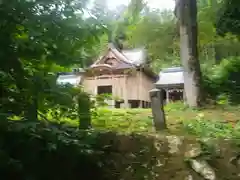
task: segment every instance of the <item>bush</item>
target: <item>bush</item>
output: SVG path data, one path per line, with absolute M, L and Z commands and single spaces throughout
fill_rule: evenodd
M 238 122 L 228 122 L 228 123 L 210 119 L 211 120 L 205 119 L 205 118 L 203 113 L 199 113 L 197 117 L 195 119 L 183 121 L 183 126 L 186 132 L 190 133 L 188 134 L 196 135 L 197 137 L 210 138 L 232 139 L 239 139 L 240 137 L 240 123 Z
M 93 128 L 104 130 L 111 130 L 111 131 L 128 133 L 137 132 L 148 132 L 152 131 L 152 120 L 150 116 L 149 118 L 150 111 L 147 109 L 128 109 L 130 110 L 122 109 L 114 109 L 102 108 L 98 108 L 92 118 L 92 122 Z
M 1 139 L 0 144 L 0 174 L 4 179 L 19 180 L 50 180 L 54 179 L 61 180 L 73 180 L 86 179 L 101 180 L 124 179 L 140 179 L 144 176 L 152 176 L 152 169 L 155 168 L 156 158 L 151 158 L 155 152 L 153 138 L 136 134 L 127 136 L 111 132 L 105 133 L 94 131 L 84 131 L 74 128 L 69 128 L 55 124 L 47 124 L 39 121 L 34 123 L 29 121 L 2 121 L 0 123 L 0 135 Z M 147 167 L 141 165 L 147 163 Z
M 101 176 L 103 175 L 97 162 L 101 162 L 101 156 L 97 155 L 97 149 L 92 147 L 96 142 L 97 132 L 96 134 L 90 131 L 81 131 L 74 128 L 70 129 L 56 124 L 47 124 L 42 122 L 30 123 L 26 121 L 1 121 L 0 132 L 1 139 L 0 144 L 0 171 L 1 175 L 4 179 L 21 180 L 44 180 L 50 180 L 54 179 L 63 180 L 69 179 L 73 180 L 82 179 L 105 179 Z
M 103 133 L 92 131 L 84 131 L 74 128 L 69 128 L 54 124 L 47 124 L 42 122 L 16 121 L 1 121 L 0 122 L 0 135 L 1 139 L 0 144 L 0 174 L 4 179 L 19 180 L 50 180 L 54 179 L 61 180 L 76 180 L 80 179 L 107 180 L 118 180 L 123 179 L 127 180 L 134 179 L 138 180 L 143 179 L 186 179 L 190 174 L 197 175 L 187 163 L 190 159 L 184 155 L 197 153 L 198 157 L 194 160 L 203 160 L 207 159 L 212 168 L 220 179 L 237 179 L 237 169 L 229 163 L 234 157 L 237 161 L 236 152 L 240 151 L 238 147 L 230 148 L 230 144 L 218 144 L 210 142 L 203 142 L 198 147 L 198 142 L 195 140 L 170 135 L 165 137 L 165 134 L 144 136 L 139 134 L 124 135 L 111 132 Z M 226 128 L 226 132 L 230 133 Z M 199 149 L 201 154 L 198 154 Z
M 234 58 L 224 59 L 220 64 L 215 66 L 210 69 L 206 70 L 203 74 L 204 82 L 204 89 L 206 89 L 209 96 L 221 104 L 223 103 L 238 104 L 240 103 L 240 78 L 239 80 L 240 74 L 240 57 L 238 58 Z

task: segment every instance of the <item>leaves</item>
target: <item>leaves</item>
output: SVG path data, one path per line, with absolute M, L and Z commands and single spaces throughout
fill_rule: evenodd
M 77 64 L 78 67 L 85 64 L 92 55 L 93 46 L 98 42 L 98 34 L 102 32 L 102 27 L 95 21 L 90 18 L 84 18 L 83 11 L 87 1 L 61 0 L 63 1 L 50 0 L 22 1 L 13 0 L 9 1 L 3 0 L 0 6 L 0 38 L 1 42 L 0 49 L 1 66 L 0 71 L 4 74 L 0 88 L 1 92 L 1 112 L 17 113 L 15 115 L 30 114 L 34 112 L 47 110 L 50 104 L 53 108 L 58 105 L 68 104 L 73 101 L 65 100 L 61 101 L 60 95 L 54 96 L 52 92 L 60 89 L 51 89 L 56 82 L 56 74 L 50 75 L 49 72 L 56 72 L 61 69 L 64 70 Z M 37 78 L 37 81 L 33 81 Z
M 240 33 L 240 20 L 239 16 L 240 8 L 240 2 L 237 0 L 223 0 L 222 6 L 219 12 L 219 15 L 217 20 L 216 25 L 218 32 L 218 34 L 223 35 L 224 35 L 228 32 L 230 32 L 236 35 L 239 35 Z

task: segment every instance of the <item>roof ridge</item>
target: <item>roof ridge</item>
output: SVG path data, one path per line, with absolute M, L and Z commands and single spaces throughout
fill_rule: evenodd
M 130 62 L 130 61 L 125 55 L 115 48 L 109 47 L 110 51 L 111 49 L 113 53 L 122 61 L 126 63 L 131 65 L 131 66 L 135 67 L 134 64 Z M 123 60 L 121 56 L 120 58 L 119 55 L 123 56 Z

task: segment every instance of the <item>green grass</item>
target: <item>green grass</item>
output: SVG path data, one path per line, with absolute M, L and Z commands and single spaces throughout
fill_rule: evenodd
M 223 106 L 214 107 L 210 107 L 202 109 L 194 109 L 188 108 L 181 103 L 175 103 L 173 104 L 169 104 L 164 108 L 165 110 L 168 130 L 164 132 L 173 134 L 182 135 L 191 135 L 199 137 L 209 137 L 240 138 L 240 116 L 239 107 Z M 121 132 L 128 133 L 154 133 L 152 121 L 152 116 L 151 109 L 117 109 L 99 108 L 92 114 L 92 124 L 94 129 L 100 130 Z M 78 126 L 78 120 L 64 119 L 63 118 L 62 122 L 69 124 L 73 126 Z
M 98 109 L 95 116 L 93 116 L 92 123 L 94 128 L 100 129 L 103 130 L 107 130 L 123 132 L 131 133 L 132 132 L 151 132 L 153 131 L 152 124 L 152 120 L 151 111 L 148 109 L 114 109 L 100 108 L 102 109 Z

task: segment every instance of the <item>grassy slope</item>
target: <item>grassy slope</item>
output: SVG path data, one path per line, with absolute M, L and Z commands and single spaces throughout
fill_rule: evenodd
M 225 137 L 240 136 L 240 134 L 235 133 L 240 130 L 240 124 L 237 122 L 240 121 L 240 107 L 211 107 L 200 110 L 196 110 L 187 108 L 181 103 L 176 103 L 174 104 L 170 104 L 165 107 L 166 116 L 168 128 L 167 132 L 169 132 L 172 134 L 193 134 L 198 136 L 217 137 Z M 128 133 L 137 132 L 146 133 L 153 132 L 152 119 L 151 109 L 117 109 L 99 108 L 93 115 L 92 124 L 95 129 L 115 131 Z M 67 120 L 67 122 L 73 125 L 77 125 L 78 121 L 71 120 Z

